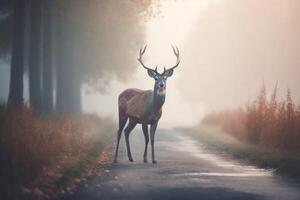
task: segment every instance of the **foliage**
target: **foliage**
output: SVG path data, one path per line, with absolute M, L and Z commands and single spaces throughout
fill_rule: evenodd
M 212 113 L 208 115 L 203 119 L 202 123 L 207 124 L 220 126 L 224 130 L 238 139 L 244 140 L 250 143 L 257 144 L 268 147 L 277 148 L 287 150 L 296 151 L 300 151 L 300 106 L 296 106 L 292 99 L 290 89 L 287 90 L 286 99 L 280 102 L 277 101 L 277 84 L 269 100 L 267 99 L 265 86 L 262 87 L 256 101 L 248 104 L 245 109 L 230 110 L 217 113 Z
M 55 22 L 53 31 L 58 33 L 53 36 L 55 45 L 60 49 L 60 43 L 65 42 L 59 37 L 62 33 L 67 32 L 68 40 L 72 40 L 74 47 L 67 50 L 69 52 L 74 51 L 74 57 L 70 58 L 64 55 L 64 59 L 72 59 L 75 68 L 81 76 L 81 80 L 89 85 L 93 89 L 103 91 L 113 76 L 124 80 L 129 77 L 135 68 L 136 58 L 136 53 L 140 46 L 145 43 L 145 20 L 154 15 L 154 9 L 157 4 L 158 0 L 130 0 L 126 1 L 112 0 L 108 1 L 104 0 L 72 0 L 56 1 L 46 0 L 44 3 L 50 2 L 49 5 L 54 6 L 55 10 L 54 14 Z M 5 0 L 0 5 L 0 57 L 11 57 L 12 35 L 12 26 L 13 18 L 11 12 L 12 0 Z M 29 9 L 26 9 L 27 15 L 31 13 Z M 26 22 L 27 27 L 32 22 Z
M 136 67 L 136 53 L 140 46 L 145 43 L 145 24 L 143 18 L 149 16 L 151 0 L 146 0 L 138 1 L 134 0 L 128 1 L 120 1 L 116 0 L 108 1 L 78 1 L 76 5 L 72 0 L 72 10 L 68 13 L 64 12 L 64 17 L 69 16 L 72 20 L 73 24 L 70 29 L 74 29 L 76 33 L 76 44 L 75 53 L 76 57 L 74 62 L 79 64 L 80 68 L 79 70 L 82 75 L 82 80 L 95 90 L 100 91 L 105 91 L 107 85 L 112 78 L 127 79 L 132 73 Z M 83 13 L 79 16 L 77 13 Z
M 40 195 L 43 190 L 49 190 L 49 185 L 59 191 L 58 188 L 64 186 L 57 181 L 64 179 L 68 181 L 79 177 L 90 168 L 91 165 L 95 164 L 103 148 L 112 127 L 112 123 L 108 120 L 100 119 L 96 116 L 92 115 L 80 116 L 67 116 L 63 117 L 53 116 L 47 118 L 35 116 L 30 109 L 25 105 L 18 108 L 13 108 L 2 106 L 0 110 L 0 142 L 0 153 L 1 163 L 0 167 L 1 181 L 1 194 L 10 199 L 17 198 L 15 195 L 20 194 L 21 188 L 26 188 L 26 192 L 38 190 Z M 72 169 L 77 168 L 78 164 L 82 167 L 74 173 Z M 49 184 L 49 182 L 56 182 L 57 184 Z

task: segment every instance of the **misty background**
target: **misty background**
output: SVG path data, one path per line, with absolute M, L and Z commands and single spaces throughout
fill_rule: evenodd
M 113 11 L 99 7 L 86 6 L 86 13 L 100 13 L 107 17 L 104 23 L 95 21 L 92 14 L 84 20 L 94 24 L 101 23 L 105 25 L 98 28 L 107 33 L 98 38 L 96 34 L 88 34 L 96 30 L 87 29 L 87 35 L 91 36 L 88 41 L 76 41 L 76 55 L 80 56 L 86 52 L 81 46 L 81 42 L 93 44 L 98 42 L 101 48 L 91 44 L 94 53 L 83 58 L 90 60 L 84 62 L 84 66 L 80 66 L 83 72 L 87 71 L 88 81 L 82 81 L 81 88 L 82 111 L 98 114 L 102 116 L 110 116 L 117 120 L 117 97 L 119 93 L 128 88 L 152 89 L 154 82 L 136 60 L 139 48 L 145 44 L 149 45 L 144 57 L 148 66 L 159 66 L 159 71 L 163 71 L 163 66 L 170 67 L 176 62 L 171 47 L 171 43 L 177 45 L 180 51 L 181 63 L 167 83 L 167 96 L 163 111 L 163 116 L 160 122 L 160 127 L 171 127 L 181 125 L 191 125 L 200 121 L 204 114 L 214 110 L 225 109 L 244 105 L 250 100 L 255 98 L 259 89 L 264 82 L 270 93 L 278 80 L 279 97 L 283 98 L 289 86 L 297 103 L 300 98 L 300 87 L 299 83 L 300 63 L 299 59 L 300 45 L 300 14 L 298 10 L 300 2 L 296 0 L 283 1 L 279 0 L 266 1 L 252 0 L 237 1 L 231 0 L 189 0 L 157 1 L 152 9 L 160 11 L 149 19 L 138 12 L 129 16 L 126 9 L 117 3 L 113 5 Z M 8 94 L 10 65 L 7 58 L 0 61 L 0 99 L 6 101 Z M 28 101 L 28 80 L 25 72 L 24 97 Z

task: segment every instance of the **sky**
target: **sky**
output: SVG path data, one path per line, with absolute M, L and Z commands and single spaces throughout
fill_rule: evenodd
M 256 0 L 245 0 L 241 1 L 227 0 L 177 0 L 175 1 L 161 1 L 161 16 L 151 19 L 147 24 L 147 41 L 148 47 L 145 58 L 147 64 L 154 67 L 158 65 L 160 71 L 164 65 L 170 66 L 176 61 L 169 45 L 174 44 L 180 49 L 181 63 L 167 83 L 167 96 L 160 125 L 163 127 L 188 126 L 199 122 L 204 115 L 209 112 L 245 106 L 250 101 L 255 99 L 262 84 L 266 85 L 268 93 L 271 93 L 278 80 L 279 98 L 284 98 L 287 88 L 291 88 L 294 99 L 298 104 L 300 97 L 300 86 L 298 77 L 300 73 L 300 62 L 299 58 L 300 52 L 300 15 L 297 9 L 300 3 L 296 0 L 283 1 L 279 0 L 266 1 Z M 109 115 L 117 119 L 117 95 L 126 88 L 152 89 L 154 82 L 147 75 L 145 70 L 137 64 L 137 70 L 127 82 L 112 81 L 110 92 L 104 95 L 85 97 L 85 102 L 93 102 L 84 104 L 87 111 L 97 110 L 104 115 Z M 94 107 L 98 102 L 103 102 L 98 106 Z M 104 98 L 105 102 L 99 101 Z
M 278 80 L 280 99 L 284 96 L 288 87 L 291 88 L 292 94 L 296 103 L 299 103 L 299 95 L 300 89 L 299 80 L 300 64 L 299 60 L 300 46 L 300 14 L 297 9 L 300 5 L 300 2 L 296 0 L 289 0 L 285 1 L 277 0 L 266 1 L 254 0 L 247 0 L 239 1 L 229 0 L 216 3 L 208 3 L 206 7 L 199 16 L 196 26 L 189 37 L 192 38 L 187 43 L 184 49 L 186 61 L 181 77 L 189 77 L 189 81 L 183 78 L 178 81 L 185 84 L 178 84 L 181 95 L 186 97 L 186 101 L 199 102 L 204 102 L 206 110 L 215 110 L 235 107 L 243 105 L 255 98 L 260 87 L 265 83 L 270 94 Z M 197 93 L 194 89 L 197 84 Z

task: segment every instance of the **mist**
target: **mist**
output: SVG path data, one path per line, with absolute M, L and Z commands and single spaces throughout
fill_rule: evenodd
M 153 89 L 154 82 L 136 60 L 139 50 L 144 44 L 148 44 L 148 48 L 145 54 L 145 61 L 147 65 L 162 71 L 164 66 L 171 67 L 176 61 L 170 45 L 177 45 L 180 51 L 181 63 L 167 83 L 166 101 L 163 110 L 163 116 L 160 122 L 161 127 L 187 126 L 198 123 L 206 113 L 217 110 L 228 109 L 246 105 L 249 101 L 255 98 L 260 87 L 265 84 L 270 93 L 278 81 L 279 97 L 284 98 L 287 88 L 291 89 L 293 98 L 298 102 L 300 98 L 299 74 L 300 68 L 298 56 L 300 51 L 300 15 L 297 9 L 300 5 L 297 0 L 282 1 L 278 0 L 269 1 L 249 0 L 239 1 L 227 0 L 202 1 L 192 0 L 188 1 L 178 0 L 152 2 L 149 9 L 155 14 L 146 16 L 146 11 L 141 12 L 139 7 L 126 3 L 119 5 L 115 2 L 106 5 L 103 0 L 96 3 L 92 1 L 84 7 L 80 7 L 80 1 L 74 5 L 74 10 L 69 12 L 79 11 L 85 18 L 74 19 L 77 24 L 69 30 L 77 32 L 74 56 L 74 62 L 80 74 L 82 110 L 89 113 L 96 113 L 102 116 L 108 116 L 117 121 L 118 107 L 117 101 L 119 93 L 128 88 Z M 7 100 L 9 80 L 9 64 L 1 60 L 1 99 Z M 25 101 L 29 101 L 28 82 L 24 85 Z M 25 77 L 29 76 L 25 65 Z M 89 21 L 88 25 L 82 22 Z
M 0 5 L 0 192 L 2 199 L 181 199 L 238 199 L 299 199 L 300 157 L 300 87 L 299 83 L 300 65 L 300 0 L 125 0 L 1 0 Z M 208 179 L 210 184 L 203 184 Z
M 300 69 L 298 56 L 300 51 L 299 27 L 300 17 L 296 8 L 300 6 L 297 0 L 283 1 L 249 1 L 220 1 L 179 1 L 163 3 L 161 7 L 161 15 L 149 21 L 147 27 L 147 38 L 146 42 L 149 46 L 146 55 L 147 63 L 154 68 L 157 64 L 162 71 L 164 66 L 170 66 L 176 61 L 171 49 L 170 44 L 177 44 L 181 54 L 181 64 L 172 77 L 168 80 L 167 89 L 167 98 L 163 113 L 163 117 L 160 123 L 163 127 L 171 127 L 181 125 L 197 124 L 206 113 L 217 110 L 234 108 L 239 106 L 243 107 L 251 100 L 255 99 L 260 88 L 264 83 L 270 93 L 278 81 L 279 97 L 284 98 L 287 88 L 291 89 L 293 98 L 298 101 L 300 97 L 299 75 Z M 132 71 L 130 78 L 125 82 L 114 79 L 110 82 L 107 94 L 89 95 L 83 97 L 85 111 L 91 112 L 95 111 L 103 115 L 113 116 L 116 120 L 117 112 L 117 95 L 126 88 L 153 89 L 153 80 L 148 77 L 146 71 L 136 63 L 136 71 Z
M 217 3 L 208 3 L 206 9 L 202 12 L 190 37 L 185 46 L 186 60 L 182 77 L 189 77 L 188 80 L 184 78 L 180 79 L 178 86 L 181 93 L 188 101 L 199 102 L 204 102 L 206 109 L 217 109 L 230 107 L 246 104 L 249 99 L 255 98 L 258 90 L 264 82 L 271 92 L 278 80 L 279 90 L 282 97 L 288 87 L 292 89 L 292 95 L 299 101 L 299 80 L 298 76 L 300 68 L 298 56 L 300 48 L 299 31 L 299 13 L 295 10 L 299 5 L 299 1 L 272 1 L 272 3 L 265 1 L 217 1 Z M 194 92 L 195 84 L 198 91 Z

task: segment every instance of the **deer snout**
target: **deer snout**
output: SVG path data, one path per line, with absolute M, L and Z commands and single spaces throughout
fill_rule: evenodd
M 162 88 L 166 85 L 164 83 L 160 83 L 159 86 L 161 88 Z

